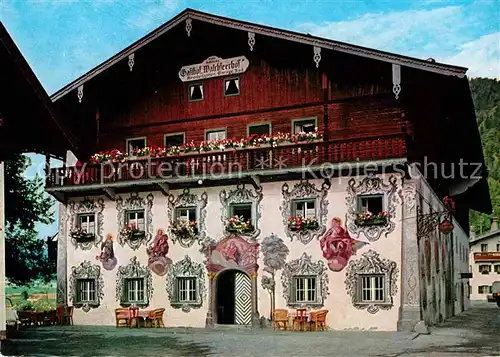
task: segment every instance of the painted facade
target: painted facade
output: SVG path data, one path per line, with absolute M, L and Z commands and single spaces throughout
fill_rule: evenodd
M 500 280 L 500 230 L 496 230 L 470 241 L 470 248 L 467 248 L 466 252 L 468 255 L 470 263 L 470 273 L 472 273 L 472 278 L 470 281 L 470 300 L 487 300 L 491 295 L 491 287 L 493 282 Z
M 142 278 L 144 294 L 143 302 L 136 304 L 142 308 L 166 308 L 164 320 L 167 327 L 180 326 L 202 327 L 218 325 L 220 309 L 217 292 L 227 288 L 217 285 L 227 271 L 236 271 L 234 299 L 242 308 L 235 308 L 235 324 L 259 326 L 261 318 L 270 318 L 273 308 L 323 308 L 329 310 L 327 324 L 332 329 L 363 329 L 396 330 L 401 323 L 400 310 L 408 312 L 413 308 L 418 311 L 418 317 L 412 317 L 412 325 L 422 318 L 430 326 L 468 307 L 468 296 L 459 297 L 463 284 L 457 276 L 467 266 L 467 261 L 456 255 L 449 237 L 437 234 L 420 239 L 417 249 L 415 213 L 420 205 L 425 212 L 430 201 L 437 210 L 439 204 L 424 180 L 408 184 L 397 173 L 376 176 L 346 177 L 326 181 L 318 180 L 263 183 L 257 189 L 251 185 L 208 187 L 170 191 L 168 195 L 157 192 L 119 194 L 114 201 L 104 197 L 89 197 L 71 200 L 62 210 L 61 227 L 67 239 L 60 247 L 66 246 L 66 261 L 59 255 L 60 291 L 67 290 L 66 300 L 75 306 L 74 319 L 76 324 L 92 324 L 115 325 L 114 308 L 131 305 L 122 299 L 126 289 L 124 279 Z M 385 226 L 348 230 L 355 224 L 355 217 L 350 215 L 359 203 L 354 198 L 367 194 L 382 194 L 386 210 L 392 213 Z M 74 206 L 96 207 L 100 209 L 93 214 L 102 218 L 100 228 L 107 234 L 104 240 L 84 246 L 71 237 L 71 223 L 76 221 L 81 211 L 75 211 Z M 319 208 L 320 225 L 307 235 L 298 235 L 291 231 L 287 218 L 294 201 L 313 199 Z M 197 225 L 202 228 L 196 235 L 182 243 L 170 229 L 176 202 L 186 202 L 186 207 L 197 208 Z M 116 238 L 122 230 L 119 214 L 126 215 L 125 201 L 129 210 L 144 209 L 145 232 L 157 232 L 154 237 L 140 237 L 131 243 Z M 252 223 L 258 233 L 234 234 L 225 231 L 224 220 L 230 216 L 231 206 L 243 203 L 252 204 Z M 383 278 L 383 292 L 379 301 L 363 302 L 362 280 L 370 276 Z M 77 303 L 77 279 L 95 279 L 96 301 L 91 305 Z M 314 277 L 315 297 L 309 301 L 294 301 L 297 294 L 295 277 Z M 191 278 L 195 285 L 192 301 L 184 302 L 179 298 L 178 278 Z M 456 228 L 454 240 L 463 246 L 466 236 Z M 416 248 L 419 255 L 407 247 L 407 242 Z M 450 265 L 455 258 L 455 269 Z

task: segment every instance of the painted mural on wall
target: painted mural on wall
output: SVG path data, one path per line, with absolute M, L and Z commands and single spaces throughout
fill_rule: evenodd
M 327 260 L 329 269 L 335 272 L 341 271 L 348 263 L 351 256 L 356 254 L 357 250 L 363 247 L 369 243 L 356 240 L 350 237 L 349 233 L 342 227 L 342 223 L 340 218 L 336 217 L 332 219 L 332 220 L 329 228 L 325 235 L 321 238 L 320 243 L 321 250 L 324 258 Z
M 107 234 L 105 241 L 101 245 L 101 252 L 97 257 L 96 255 L 96 260 L 101 261 L 102 265 L 105 270 L 113 270 L 117 264 L 117 259 L 114 253 L 114 249 L 113 234 Z
M 283 240 L 274 234 L 272 234 L 265 238 L 261 243 L 261 250 L 263 254 L 263 261 L 265 266 L 263 271 L 271 275 L 263 275 L 261 281 L 263 288 L 270 292 L 269 293 L 271 298 L 271 314 L 270 318 L 272 318 L 275 308 L 275 276 L 276 272 L 284 267 L 289 251 L 288 247 L 284 244 Z
M 169 251 L 168 237 L 161 228 L 159 229 L 154 240 L 152 245 L 146 249 L 148 257 L 148 266 L 153 272 L 159 276 L 164 276 L 167 272 L 169 266 L 172 262 L 170 258 L 166 257 Z
M 136 256 L 133 256 L 127 265 L 118 267 L 116 286 L 116 298 L 122 307 L 129 307 L 133 305 L 142 308 L 148 307 L 153 294 L 152 272 L 147 267 L 141 266 Z M 126 293 L 126 284 L 129 279 L 142 280 L 144 292 L 142 301 L 132 302 L 129 301 Z
M 397 178 L 392 175 L 389 177 L 387 183 L 380 177 L 370 175 L 358 182 L 353 178 L 349 179 L 347 190 L 346 203 L 348 208 L 348 212 L 346 225 L 349 231 L 359 237 L 362 233 L 371 242 L 377 241 L 383 234 L 387 237 L 395 229 L 396 201 L 398 200 L 397 189 Z M 381 203 L 382 211 L 374 212 L 370 205 L 364 207 L 362 203 L 363 198 L 369 199 L 375 196 L 379 196 L 382 201 Z
M 427 278 L 427 284 L 430 284 L 431 282 L 431 242 L 430 237 L 426 236 L 424 241 L 425 247 L 425 251 L 424 249 L 425 255 L 425 274 Z
M 240 236 L 233 235 L 224 238 L 217 243 L 212 240 L 206 240 L 203 245 L 201 250 L 206 258 L 205 262 L 208 272 L 217 272 L 226 269 L 241 269 L 250 274 L 257 272 L 258 266 L 259 244 L 255 242 L 247 240 Z
M 393 298 L 397 294 L 398 288 L 398 270 L 397 263 L 388 259 L 380 258 L 379 253 L 370 249 L 368 252 L 362 254 L 361 258 L 350 262 L 347 269 L 345 282 L 347 292 L 351 297 L 353 306 L 361 310 L 366 309 L 369 313 L 374 314 L 381 310 L 388 310 L 392 308 L 394 304 Z M 367 299 L 363 298 L 363 288 L 362 279 L 368 276 L 378 277 L 382 276 L 383 299 L 379 301 L 374 301 L 374 297 Z
M 434 236 L 434 250 L 435 266 L 436 272 L 439 272 L 440 266 L 440 259 L 439 254 L 440 248 L 439 250 L 440 245 L 439 240 L 440 237 L 438 233 L 435 233 Z
M 283 200 L 280 209 L 282 213 L 284 227 L 286 234 L 291 240 L 296 239 L 304 244 L 310 243 L 313 239 L 317 239 L 325 233 L 326 229 L 328 200 L 326 199 L 330 184 L 327 180 L 319 188 L 314 184 L 308 181 L 301 181 L 293 185 L 295 186 L 290 190 L 289 184 L 285 182 L 282 187 L 282 192 Z M 314 216 L 307 217 L 306 214 L 297 212 L 296 202 L 308 203 L 314 207 Z

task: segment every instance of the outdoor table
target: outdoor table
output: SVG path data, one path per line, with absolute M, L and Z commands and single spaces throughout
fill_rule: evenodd
M 293 330 L 294 328 L 294 322 L 297 317 L 298 317 L 296 309 L 288 312 L 289 324 L 292 328 Z M 305 316 L 306 314 L 307 322 L 307 323 L 311 322 L 311 313 L 310 311 L 306 311 Z

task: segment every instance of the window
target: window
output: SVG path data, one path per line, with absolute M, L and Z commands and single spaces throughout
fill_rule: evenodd
M 358 206 L 357 208 L 359 212 L 369 211 L 373 213 L 373 214 L 377 214 L 385 209 L 382 208 L 384 207 L 383 202 L 383 195 L 360 195 L 362 196 L 358 196 Z
M 176 146 L 180 146 L 185 143 L 185 134 L 183 133 L 178 133 L 174 134 L 166 134 L 164 137 L 164 145 L 165 147 Z
M 81 303 L 96 302 L 96 283 L 95 279 L 77 279 L 77 289 L 76 303 Z
M 216 130 L 211 130 L 206 132 L 206 139 L 207 141 L 220 140 L 226 139 L 226 130 L 224 129 L 218 129 Z
M 491 265 L 479 265 L 479 271 L 481 274 L 488 275 L 491 270 Z
M 316 212 L 315 208 L 316 200 L 296 200 L 292 202 L 294 203 L 292 208 L 293 216 L 300 216 L 304 218 L 316 218 Z
M 197 301 L 197 288 L 196 284 L 197 282 L 195 277 L 178 277 L 177 280 L 177 298 L 178 302 L 193 302 Z
M 481 294 L 487 294 L 491 293 L 492 289 L 491 291 L 491 286 L 485 285 L 480 285 L 482 286 L 478 286 L 478 293 Z
M 126 150 L 129 155 L 132 154 L 132 153 L 134 150 L 143 149 L 146 147 L 146 138 L 134 138 L 132 139 L 127 139 L 126 144 Z
M 488 244 L 481 244 L 481 252 L 487 252 L 488 250 Z
M 81 214 L 83 215 L 79 215 L 79 220 L 78 222 L 79 226 L 84 232 L 89 233 L 95 233 L 95 215 L 93 214 Z
M 240 83 L 239 78 L 232 78 L 224 80 L 224 95 L 227 96 L 232 96 L 239 95 L 240 93 Z
M 232 204 L 231 207 L 230 212 L 231 216 L 238 216 L 238 217 L 242 216 L 244 220 L 244 221 L 251 220 L 252 220 L 252 204 L 250 203 L 244 203 L 240 204 Z
M 144 278 L 127 278 L 126 280 L 125 289 L 126 301 L 130 303 L 141 303 L 145 301 Z
M 144 211 L 127 211 L 126 214 L 126 222 L 128 226 L 135 224 L 135 225 L 139 231 L 145 231 L 144 216 Z
M 312 118 L 314 119 L 304 119 L 294 120 L 293 123 L 293 133 L 296 134 L 303 132 L 307 133 L 316 131 L 317 126 L 317 122 L 316 118 Z
M 494 272 L 498 274 L 500 274 L 500 265 L 496 264 L 498 265 L 494 265 Z
M 316 302 L 316 277 L 306 276 L 294 276 L 293 279 L 293 294 L 294 302 L 298 303 L 305 302 Z
M 382 302 L 385 300 L 384 293 L 384 275 L 361 275 L 361 302 Z
M 271 133 L 271 125 L 269 124 L 250 124 L 248 128 L 248 134 L 249 136 L 254 135 L 262 136 L 263 135 L 267 135 Z
M 176 208 L 176 215 L 177 219 L 187 221 L 196 221 L 196 208 L 194 207 L 178 207 L 180 208 Z
M 204 93 L 203 84 L 192 84 L 188 86 L 188 100 L 191 101 L 202 101 L 204 98 Z

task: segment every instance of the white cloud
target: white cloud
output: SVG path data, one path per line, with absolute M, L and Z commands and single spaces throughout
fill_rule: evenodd
M 460 52 L 457 54 L 445 60 L 446 62 L 467 67 L 470 69 L 467 73 L 469 77 L 479 77 L 500 78 L 500 32 L 496 32 L 480 37 L 479 39 L 465 43 L 460 46 Z
M 474 11 L 463 6 L 447 6 L 432 9 L 379 13 L 369 13 L 355 19 L 336 22 L 318 23 L 306 23 L 298 26 L 298 30 L 302 32 L 308 32 L 315 35 L 349 43 L 424 59 L 431 57 L 441 62 L 464 66 L 470 68 L 469 75 L 495 77 L 499 76 L 499 52 L 498 33 L 480 37 L 472 32 L 485 24 L 484 17 L 492 14 L 485 11 Z

